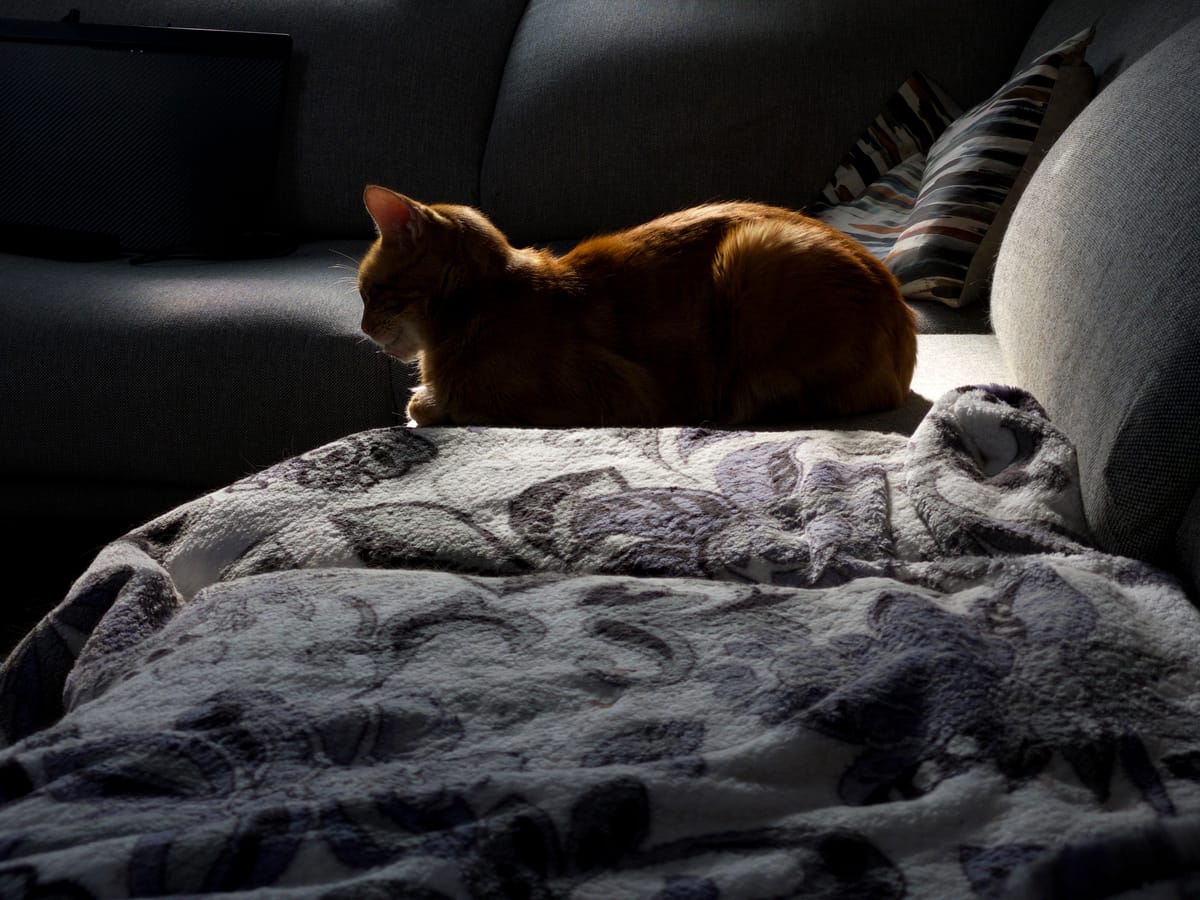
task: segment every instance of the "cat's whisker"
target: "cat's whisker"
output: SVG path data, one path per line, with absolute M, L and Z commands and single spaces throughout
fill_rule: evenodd
M 332 253 L 342 257 L 351 263 L 357 269 L 361 261 L 341 251 L 331 248 L 326 248 Z M 337 265 L 333 266 L 337 268 Z
M 359 281 L 357 274 L 353 276 L 341 276 L 334 279 L 332 283 L 336 286 L 342 288 L 341 292 L 342 296 L 355 295 L 359 293 Z M 348 268 L 344 266 L 336 266 L 332 268 L 340 268 L 344 270 Z

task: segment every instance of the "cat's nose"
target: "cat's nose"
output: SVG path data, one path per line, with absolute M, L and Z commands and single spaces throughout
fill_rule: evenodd
M 360 325 L 362 332 L 374 340 L 386 342 L 386 339 L 393 327 L 390 316 L 380 312 L 369 306 L 363 312 Z

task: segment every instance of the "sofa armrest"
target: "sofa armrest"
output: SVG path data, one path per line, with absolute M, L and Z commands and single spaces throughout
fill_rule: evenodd
M 1109 550 L 1170 565 L 1200 584 L 1200 558 L 1178 556 L 1177 535 L 1200 486 L 1200 240 L 1193 224 L 1200 207 L 1200 185 L 1192 161 L 1200 150 L 1200 107 L 1193 87 L 1195 60 L 1200 57 L 1199 17 L 1140 60 L 1102 92 L 1069 127 L 1034 176 L 1014 214 L 998 258 L 992 293 L 992 322 L 1007 363 L 1019 385 L 1032 391 L 1077 445 L 1086 513 L 1098 539 Z

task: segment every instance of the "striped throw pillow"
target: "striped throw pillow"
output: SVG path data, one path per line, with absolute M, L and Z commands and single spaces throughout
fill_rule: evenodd
M 921 185 L 927 158 L 923 153 L 918 152 L 892 168 L 866 188 L 862 195 L 847 202 L 810 211 L 811 215 L 856 239 L 880 260 L 885 259 L 899 236 L 907 228 Z
M 900 234 L 885 261 L 899 281 L 905 298 L 936 300 L 951 306 L 962 306 L 964 281 L 970 264 L 1031 152 L 1056 85 L 1061 67 L 1082 64 L 1085 50 L 1095 34 L 1091 27 L 1040 57 L 987 100 L 957 119 L 935 142 L 928 152 L 923 182 L 907 228 Z
M 859 137 L 852 148 L 838 165 L 810 211 L 815 212 L 824 208 L 858 199 L 873 184 L 896 166 L 915 155 L 927 153 L 934 142 L 962 111 L 951 100 L 919 72 L 913 72 L 888 100 L 880 113 Z

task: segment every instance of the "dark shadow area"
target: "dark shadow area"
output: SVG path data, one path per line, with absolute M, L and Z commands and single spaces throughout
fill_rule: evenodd
M 2 557 L 7 589 L 0 618 L 0 657 L 6 657 L 41 618 L 63 600 L 75 580 L 81 575 L 104 546 L 130 529 L 130 524 L 116 519 L 100 519 L 66 524 L 53 518 L 32 517 L 6 520 L 4 527 L 6 538 Z
M 933 401 L 914 391 L 910 391 L 904 405 L 894 410 L 832 419 L 815 420 L 791 427 L 806 429 L 833 429 L 845 431 L 878 431 L 911 435 L 932 407 Z

